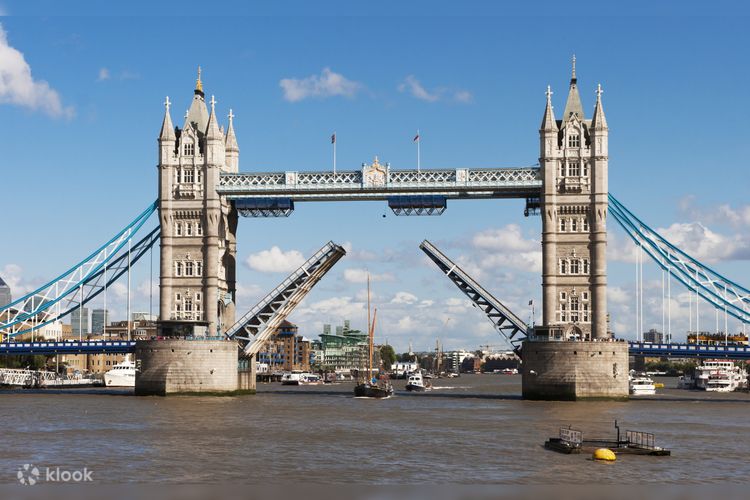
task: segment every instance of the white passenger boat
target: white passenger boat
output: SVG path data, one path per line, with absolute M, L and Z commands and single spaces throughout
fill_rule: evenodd
M 105 386 L 110 387 L 135 387 L 135 381 L 136 369 L 135 364 L 128 355 L 122 362 L 117 364 L 109 371 L 105 372 L 104 376 Z
M 324 383 L 322 377 L 316 374 L 295 370 L 296 371 L 286 372 L 282 375 L 281 381 L 282 385 L 316 385 Z
M 656 392 L 654 383 L 652 379 L 647 376 L 643 375 L 636 375 L 631 378 L 629 382 L 629 391 L 631 395 L 654 395 Z
M 747 372 L 743 369 L 736 365 L 732 361 L 722 360 L 704 360 L 700 366 L 696 367 L 694 379 L 696 389 L 712 392 L 730 392 L 747 387 Z

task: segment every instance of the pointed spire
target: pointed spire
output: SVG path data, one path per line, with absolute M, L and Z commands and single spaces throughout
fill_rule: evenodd
M 541 130 L 546 131 L 557 131 L 558 129 L 557 124 L 555 120 L 551 98 L 553 92 L 548 84 L 546 94 L 545 92 L 547 98 L 545 111 L 543 119 L 541 126 Z
M 608 129 L 606 118 L 604 113 L 601 101 L 601 95 L 603 91 L 600 84 L 598 84 L 596 92 L 597 97 L 596 100 L 595 108 L 591 124 L 592 128 L 600 130 Z
M 206 133 L 206 138 L 211 139 L 221 138 L 222 135 L 219 129 L 215 113 L 215 107 L 216 101 L 213 95 L 212 95 L 210 103 L 211 105 L 211 112 L 209 116 L 207 128 Z
M 200 66 L 198 66 L 196 84 L 195 90 L 195 94 L 202 96 L 200 97 L 204 97 L 203 88 L 201 77 L 201 73 L 202 71 Z
M 175 133 L 170 114 L 170 107 L 171 103 L 168 96 L 167 96 L 164 103 L 165 107 L 165 114 L 162 125 L 159 137 L 160 141 L 175 141 L 176 139 Z
M 579 120 L 584 121 L 584 115 L 583 110 L 577 86 L 576 65 L 576 58 L 573 54 L 572 63 L 572 76 L 571 76 L 569 92 L 562 118 L 563 122 L 564 123 L 568 121 L 572 115 L 577 115 Z
M 229 121 L 228 128 L 226 136 L 225 145 L 227 151 L 238 150 L 238 146 L 233 125 L 233 119 L 235 116 L 230 108 L 228 116 Z

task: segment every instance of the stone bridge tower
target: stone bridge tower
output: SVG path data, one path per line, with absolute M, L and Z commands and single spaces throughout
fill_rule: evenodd
M 608 128 L 601 101 L 601 86 L 596 91 L 596 102 L 592 118 L 586 120 L 578 90 L 574 56 L 573 66 L 566 106 L 561 119 L 556 121 L 551 100 L 552 93 L 548 86 L 546 107 L 540 130 L 540 166 L 543 178 L 541 205 L 543 221 L 543 323 L 552 337 L 584 340 L 609 338 L 606 291 L 606 225 L 608 202 Z
M 207 325 L 207 335 L 214 336 L 223 333 L 235 321 L 235 290 L 237 214 L 230 202 L 220 197 L 216 192 L 221 172 L 238 172 L 239 152 L 233 126 L 233 116 L 230 109 L 227 132 L 219 125 L 215 109 L 216 102 L 212 95 L 210 114 L 207 109 L 199 67 L 193 98 L 182 128 L 172 126 L 169 97 L 165 102 L 166 110 L 159 138 L 159 211 L 161 228 L 160 275 L 160 320 L 164 334 L 190 332 L 195 323 Z

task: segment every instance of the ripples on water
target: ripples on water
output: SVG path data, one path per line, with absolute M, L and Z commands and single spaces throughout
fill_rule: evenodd
M 228 397 L 134 397 L 125 391 L 9 392 L 0 393 L 0 421 L 3 429 L 0 482 L 13 483 L 19 464 L 93 469 L 98 482 L 217 483 L 290 483 L 299 484 L 354 483 L 385 484 L 422 483 L 493 484 L 663 483 L 667 484 L 745 482 L 750 476 L 750 465 L 747 459 L 750 401 L 748 393 L 714 394 L 666 389 L 656 396 L 623 402 L 536 402 L 520 400 L 520 376 L 466 375 L 456 379 L 437 379 L 433 392 L 414 394 L 403 392 L 403 381 L 396 381 L 397 395 L 387 400 L 353 399 L 351 384 L 300 387 L 260 384 L 256 396 Z M 613 420 L 618 419 L 622 428 L 654 432 L 659 445 L 672 449 L 672 457 L 620 456 L 615 464 L 594 463 L 585 455 L 562 455 L 542 449 L 544 440 L 569 424 L 584 431 L 584 436 L 613 437 Z M 666 379 L 667 386 L 675 386 L 675 380 Z

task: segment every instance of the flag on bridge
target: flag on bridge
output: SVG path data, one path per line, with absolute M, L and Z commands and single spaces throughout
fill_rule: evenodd
M 334 144 L 336 143 L 336 135 L 334 132 L 331 137 L 331 143 Z
M 530 300 L 528 304 L 530 306 L 534 305 L 533 304 L 533 300 Z
M 413 140 L 413 142 L 419 142 L 420 138 L 419 132 L 418 131 Z

